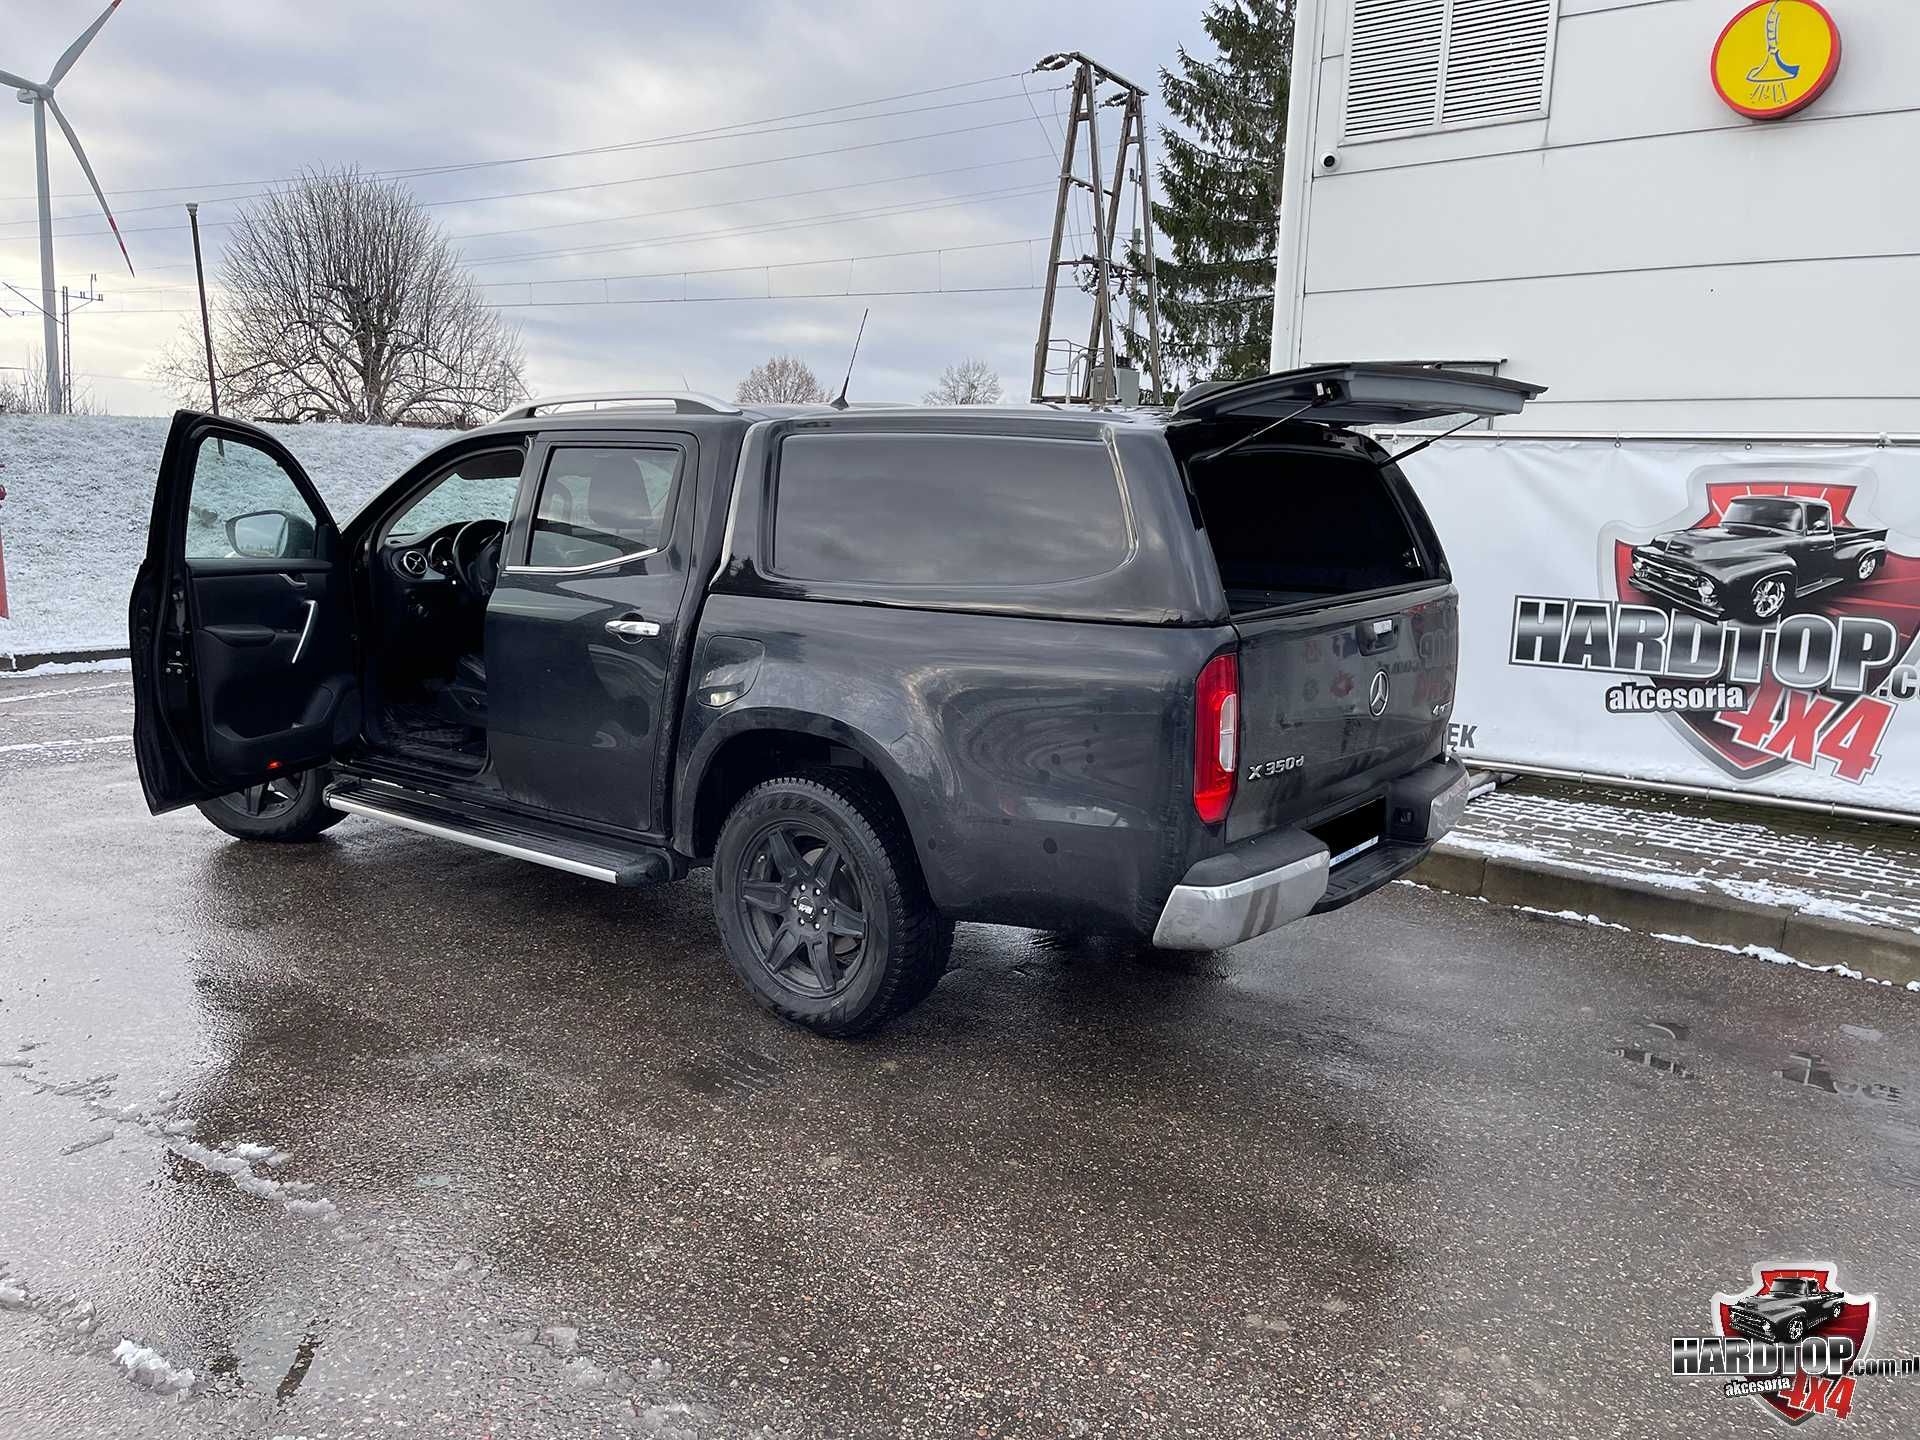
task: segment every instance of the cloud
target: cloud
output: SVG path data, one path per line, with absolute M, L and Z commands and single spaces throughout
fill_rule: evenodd
M 1147 83 L 1180 43 L 1200 44 L 1199 5 L 1117 0 L 1100 10 L 1098 32 L 1054 9 L 1005 0 L 908 6 L 855 0 L 831 8 L 785 0 L 662 9 L 598 0 L 559 5 L 221 0 L 186 7 L 136 0 L 116 13 L 59 92 L 120 215 L 140 276 L 130 281 L 57 133 L 52 149 L 59 280 L 78 289 L 95 273 L 108 297 L 73 320 L 74 369 L 113 410 L 153 413 L 171 408 L 168 395 L 136 379 L 193 311 L 191 252 L 181 201 L 200 198 L 210 271 L 217 272 L 227 197 L 308 166 L 352 164 L 384 172 L 611 145 L 785 115 L 789 129 L 747 137 L 693 139 L 602 154 L 416 175 L 410 182 L 499 301 L 624 299 L 649 303 L 508 308 L 526 338 L 532 383 L 544 390 L 683 383 L 729 395 L 744 371 L 777 349 L 800 352 L 822 376 L 841 373 L 862 308 L 873 308 L 854 389 L 872 399 L 916 399 L 947 363 L 975 354 L 996 365 L 1013 395 L 1023 391 L 1038 310 L 1037 283 L 1051 220 L 1059 76 L 1010 77 L 1065 44 L 1088 47 L 1121 72 Z M 25 107 L 0 115 L 0 279 L 37 291 L 31 127 Z M 86 21 L 85 8 L 37 6 L 7 18 L 0 67 L 41 75 Z M 0 291 L 0 365 L 23 365 L 40 340 L 38 317 Z M 855 121 L 828 106 L 926 92 L 870 108 L 921 112 Z M 1085 297 L 1064 293 L 1063 332 L 1085 334 Z M 846 296 L 841 291 L 922 290 L 937 285 L 976 294 Z M 997 84 L 939 89 L 999 75 Z

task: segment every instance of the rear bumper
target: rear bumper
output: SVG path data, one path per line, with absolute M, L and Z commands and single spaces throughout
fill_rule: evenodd
M 1335 869 L 1325 843 L 1305 829 L 1291 828 L 1264 835 L 1194 865 L 1167 898 L 1153 933 L 1153 944 L 1166 949 L 1211 950 L 1236 945 L 1315 913 L 1359 899 L 1412 867 L 1458 821 L 1467 803 L 1470 779 L 1459 762 L 1449 759 L 1426 763 L 1393 782 L 1386 791 L 1385 829 L 1377 845 Z

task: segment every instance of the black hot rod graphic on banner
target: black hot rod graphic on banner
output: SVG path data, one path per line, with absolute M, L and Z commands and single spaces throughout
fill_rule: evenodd
M 1463 656 L 1456 742 L 1464 756 L 1902 810 L 1920 809 L 1920 713 L 1901 718 L 1920 691 L 1920 544 L 1903 538 L 1920 527 L 1920 454 L 1900 449 L 1739 451 L 1737 458 L 1706 445 L 1481 440 L 1445 443 L 1409 471 L 1440 525 L 1462 594 Z M 1489 507 L 1475 522 L 1462 511 L 1471 498 Z M 1490 529 L 1486 514 L 1511 522 Z

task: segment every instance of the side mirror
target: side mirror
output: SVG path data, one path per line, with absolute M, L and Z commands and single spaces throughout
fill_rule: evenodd
M 230 548 L 238 557 L 264 559 L 313 558 L 315 551 L 315 534 L 313 525 L 306 519 L 286 512 L 269 510 L 244 514 L 227 520 L 226 527 Z

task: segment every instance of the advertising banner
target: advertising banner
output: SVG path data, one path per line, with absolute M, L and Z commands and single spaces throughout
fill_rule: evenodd
M 1815 445 L 1488 438 L 1444 440 L 1406 461 L 1405 469 L 1442 535 L 1461 595 L 1461 672 L 1452 740 L 1468 763 L 1497 761 L 1920 815 L 1920 448 Z

